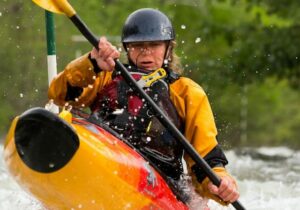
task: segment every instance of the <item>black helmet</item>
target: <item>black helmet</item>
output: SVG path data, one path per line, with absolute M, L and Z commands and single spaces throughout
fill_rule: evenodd
M 174 40 L 175 36 L 174 30 L 171 22 L 167 16 L 161 12 L 157 10 L 149 8 L 143 8 L 136 11 L 129 15 L 123 27 L 122 40 L 123 44 L 131 42 L 155 41 L 167 41 Z

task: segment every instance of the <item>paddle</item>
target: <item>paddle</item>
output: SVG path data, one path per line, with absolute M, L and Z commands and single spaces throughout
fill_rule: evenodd
M 147 103 L 153 110 L 157 115 L 160 121 L 183 146 L 185 150 L 191 157 L 205 172 L 208 177 L 214 185 L 219 186 L 221 182 L 220 179 L 214 172 L 206 162 L 197 152 L 192 145 L 188 142 L 184 136 L 173 124 L 163 112 L 155 103 L 136 82 L 135 80 L 124 66 L 119 60 L 116 60 L 116 67 L 120 70 L 123 77 L 127 83 L 135 88 L 142 98 L 144 98 Z M 55 13 L 64 14 L 68 16 L 76 26 L 79 30 L 88 40 L 94 47 L 98 49 L 98 45 L 99 41 L 96 37 L 88 28 L 76 13 L 70 4 L 65 0 L 33 0 L 36 4 L 45 9 Z M 239 201 L 236 201 L 231 204 L 238 210 L 244 210 L 245 208 L 241 205 Z

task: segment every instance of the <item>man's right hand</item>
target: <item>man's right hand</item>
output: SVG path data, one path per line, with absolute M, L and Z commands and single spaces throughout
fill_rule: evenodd
M 114 70 L 115 65 L 115 61 L 114 60 L 119 58 L 120 57 L 120 53 L 115 46 L 112 45 L 106 38 L 107 37 L 101 37 L 99 42 L 98 45 L 99 50 L 98 51 L 95 47 L 91 52 L 91 58 L 95 59 L 98 65 L 98 66 L 101 70 L 110 71 Z

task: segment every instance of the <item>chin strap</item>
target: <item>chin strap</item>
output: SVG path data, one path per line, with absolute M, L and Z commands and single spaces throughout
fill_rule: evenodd
M 171 41 L 167 41 L 167 45 L 166 50 L 164 56 L 164 58 L 162 68 L 168 68 L 169 66 L 169 60 L 170 54 L 172 50 L 172 46 L 170 45 Z

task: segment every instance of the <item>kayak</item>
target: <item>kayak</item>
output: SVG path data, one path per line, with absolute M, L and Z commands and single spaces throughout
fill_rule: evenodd
M 7 135 L 4 146 L 4 160 L 10 174 L 22 188 L 36 198 L 48 209 L 106 209 L 110 210 L 117 209 L 164 209 L 185 210 L 189 209 L 184 203 L 178 200 L 162 176 L 133 148 L 101 126 L 95 124 L 86 119 L 72 116 L 71 112 L 63 111 L 59 116 L 42 108 L 34 108 L 28 110 L 14 119 Z

